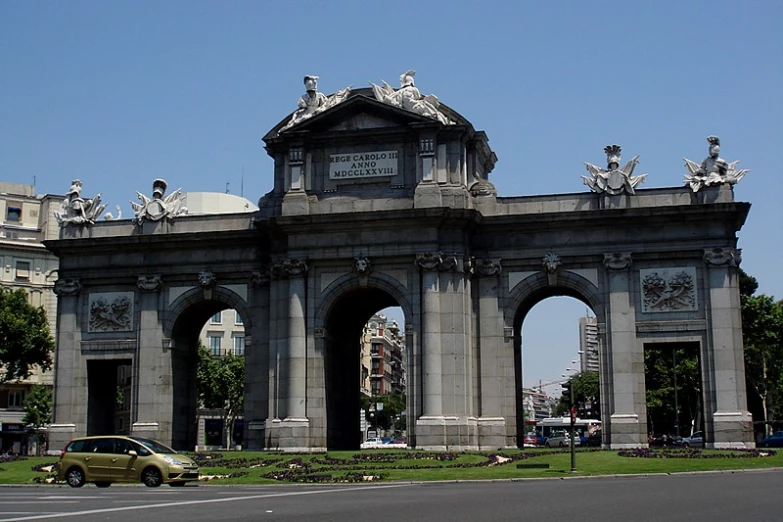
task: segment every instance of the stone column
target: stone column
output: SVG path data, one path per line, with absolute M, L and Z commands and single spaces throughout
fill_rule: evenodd
M 417 447 L 436 450 L 446 449 L 445 432 L 445 423 L 443 412 L 442 368 L 441 364 L 442 354 L 441 338 L 440 285 L 439 271 L 442 260 L 440 254 L 428 253 L 417 254 L 415 263 L 421 272 L 422 329 L 421 338 L 422 362 L 421 376 L 422 382 L 422 416 L 416 421 Z
M 281 300 L 287 293 L 287 281 L 283 278 L 282 263 L 276 262 L 269 265 L 270 282 L 269 287 L 269 318 L 268 323 L 263 323 L 262 328 L 268 328 L 269 346 L 268 358 L 269 372 L 269 401 L 268 416 L 265 423 L 265 449 L 279 449 L 280 421 L 284 415 L 285 404 L 281 404 L 280 371 L 281 346 L 284 342 L 287 323 L 285 310 L 281 312 L 282 306 L 286 303 Z
M 309 447 L 309 422 L 306 415 L 306 378 L 307 360 L 306 356 L 305 279 L 307 268 L 306 263 L 300 260 L 292 259 L 283 262 L 282 267 L 284 274 L 288 276 L 288 319 L 287 342 L 285 352 L 281 353 L 280 368 L 280 389 L 284 390 L 286 407 L 285 417 L 282 421 L 280 436 L 280 446 L 292 450 L 303 450 Z
M 57 370 L 54 374 L 53 422 L 49 428 L 49 452 L 60 451 L 73 437 L 86 435 L 88 394 L 86 359 L 81 355 L 81 331 L 79 327 L 79 309 L 81 285 L 79 279 L 58 279 L 54 285 L 54 292 L 57 296 L 57 335 L 55 357 L 55 363 Z
M 506 447 L 506 424 L 505 415 L 514 415 L 514 411 L 509 411 L 506 402 L 506 385 L 507 381 L 506 368 L 514 368 L 514 359 L 509 360 L 503 354 L 504 338 L 504 329 L 502 317 L 498 304 L 500 284 L 501 265 L 499 257 L 490 259 L 475 259 L 473 270 L 475 276 L 474 283 L 478 288 L 479 313 L 477 342 L 478 360 L 478 378 L 479 392 L 478 443 L 479 449 L 494 449 Z
M 244 407 L 245 429 L 245 448 L 252 450 L 260 450 L 265 449 L 266 422 L 269 411 L 269 385 L 270 381 L 269 348 L 270 344 L 269 319 L 270 311 L 269 300 L 270 282 L 268 270 L 251 273 L 249 301 L 252 327 L 251 336 L 251 342 L 246 344 L 245 359 L 245 398 Z
M 608 332 L 610 365 L 612 374 L 612 393 L 608 403 L 610 415 L 609 435 L 612 449 L 644 446 L 647 442 L 646 429 L 646 401 L 644 389 L 644 357 L 643 348 L 636 339 L 635 322 L 635 308 L 632 278 L 634 273 L 631 269 L 632 261 L 630 253 L 613 253 L 604 255 L 608 293 L 607 298 L 608 308 L 606 321 Z
M 171 445 L 173 437 L 172 427 L 173 407 L 173 377 L 171 355 L 171 339 L 163 339 L 158 313 L 161 283 L 160 275 L 154 276 L 140 276 L 136 284 L 139 291 L 139 323 L 137 327 L 137 343 L 136 360 L 134 366 L 134 385 L 136 389 L 136 404 L 132 406 L 132 422 L 131 431 L 132 435 L 152 438 Z
M 708 294 L 707 325 L 708 350 L 706 355 L 712 360 L 713 396 L 709 398 L 705 414 L 713 416 L 713 448 L 754 448 L 752 417 L 747 408 L 744 357 L 742 341 L 742 325 L 737 269 L 740 259 L 740 251 L 732 248 L 718 248 L 704 250 L 704 260 L 706 267 L 705 284 Z

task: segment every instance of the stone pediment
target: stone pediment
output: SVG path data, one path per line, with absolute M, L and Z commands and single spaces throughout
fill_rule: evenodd
M 442 125 L 430 118 L 380 102 L 374 99 L 371 89 L 358 89 L 351 92 L 349 98 L 329 109 L 306 120 L 282 130 L 291 119 L 290 114 L 265 135 L 264 141 L 268 142 L 276 138 L 294 134 L 303 131 L 311 133 L 318 133 L 334 131 L 353 131 L 365 129 L 375 129 L 406 126 L 412 123 L 420 123 L 436 125 Z M 455 112 L 443 106 L 458 124 L 468 124 L 465 120 Z

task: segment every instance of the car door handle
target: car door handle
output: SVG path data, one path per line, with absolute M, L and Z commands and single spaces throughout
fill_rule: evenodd
M 84 458 L 85 462 L 92 460 L 91 459 L 91 457 L 86 457 Z
M 112 461 L 113 463 L 118 461 L 118 457 L 117 459 L 116 457 L 112 459 Z

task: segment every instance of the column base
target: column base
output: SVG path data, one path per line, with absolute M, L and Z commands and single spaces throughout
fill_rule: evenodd
M 646 431 L 646 423 L 640 422 L 638 413 L 629 413 L 627 414 L 615 414 L 610 416 L 610 442 L 609 447 L 612 449 L 625 449 L 632 448 L 647 447 L 648 441 Z
M 50 424 L 47 431 L 48 435 L 48 446 L 47 455 L 58 456 L 69 441 L 76 437 L 76 425 L 69 423 L 58 423 L 56 424 Z
M 479 450 L 502 449 L 506 447 L 506 421 L 504 417 L 481 417 L 477 419 L 478 437 L 478 446 Z
M 262 420 L 253 420 L 248 422 L 248 423 L 245 435 L 243 447 L 248 450 L 264 450 L 266 446 L 265 445 L 266 423 Z
M 756 447 L 754 437 L 752 421 L 752 415 L 747 411 L 718 411 L 713 414 L 713 442 L 705 444 L 705 447 L 716 449 L 753 449 Z
M 325 452 L 327 448 L 314 448 L 310 446 L 310 421 L 306 418 L 298 418 L 291 417 L 283 419 L 267 419 L 265 428 L 267 441 L 267 450 L 278 450 L 286 452 Z
M 478 450 L 478 425 L 476 417 L 440 416 L 423 416 L 416 420 L 416 438 L 415 445 L 416 449 L 435 451 L 451 451 Z

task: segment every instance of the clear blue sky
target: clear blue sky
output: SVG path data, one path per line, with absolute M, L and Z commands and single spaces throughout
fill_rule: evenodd
M 396 86 L 400 72 L 417 69 L 417 86 L 425 94 L 434 94 L 486 132 L 499 161 L 491 177 L 501 196 L 581 192 L 585 161 L 601 165 L 605 144 L 620 143 L 626 157 L 641 155 L 636 173 L 650 174 L 643 187 L 681 186 L 684 173 L 683 156 L 698 162 L 707 154 L 706 135 L 721 136 L 722 156 L 752 170 L 735 188 L 736 199 L 753 203 L 750 215 L 740 235 L 744 270 L 758 278 L 761 292 L 783 298 L 783 214 L 781 202 L 781 148 L 783 144 L 783 2 L 769 1 L 548 2 L 308 1 L 4 1 L 0 2 L 0 180 L 37 184 L 38 193 L 65 193 L 72 178 L 82 179 L 86 197 L 100 192 L 112 212 L 118 203 L 129 217 L 136 190 L 149 194 L 153 178 L 164 177 L 172 189 L 240 192 L 244 172 L 243 196 L 255 201 L 272 187 L 272 162 L 263 149 L 261 136 L 296 107 L 304 73 L 320 75 L 319 90 L 329 93 L 349 85 L 363 87 L 383 79 Z M 577 321 L 585 307 L 576 301 L 553 298 L 534 308 L 525 325 L 525 383 L 558 378 L 577 351 Z

